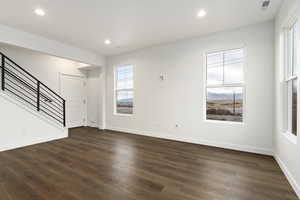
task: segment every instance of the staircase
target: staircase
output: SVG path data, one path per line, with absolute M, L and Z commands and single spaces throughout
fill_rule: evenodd
M 1 90 L 6 93 L 10 94 L 18 100 L 35 110 L 42 113 L 47 116 L 54 121 L 64 127 L 66 126 L 66 111 L 65 109 L 66 105 L 65 101 L 62 97 L 52 90 L 31 74 L 12 60 L 2 53 L 0 51 L 1 61 Z

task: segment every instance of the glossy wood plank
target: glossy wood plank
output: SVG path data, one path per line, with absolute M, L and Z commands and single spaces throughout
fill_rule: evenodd
M 297 197 L 277 164 L 272 157 L 205 146 L 178 142 L 110 131 L 101 131 L 91 128 L 71 129 L 69 138 L 10 151 L 0 153 L 0 199 L 11 200 L 116 200 L 239 200 L 296 200 Z

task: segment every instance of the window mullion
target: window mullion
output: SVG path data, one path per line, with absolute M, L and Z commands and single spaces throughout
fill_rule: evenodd
M 295 76 L 288 77 L 285 81 L 286 82 L 290 82 L 288 81 L 294 80 L 298 78 L 296 74 Z
M 133 91 L 133 88 L 129 88 L 131 89 L 117 89 L 118 92 L 125 91 Z
M 233 83 L 235 84 L 228 84 L 214 85 L 208 85 L 205 87 L 210 88 L 221 88 L 224 87 L 222 88 L 233 87 L 244 87 L 244 84 L 242 83 L 235 83 L 237 84 Z

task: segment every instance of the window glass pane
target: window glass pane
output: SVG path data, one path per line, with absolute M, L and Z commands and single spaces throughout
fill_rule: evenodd
M 293 27 L 289 29 L 287 35 L 287 60 L 286 65 L 287 63 L 287 70 L 286 68 L 287 77 L 285 78 L 291 78 L 289 77 L 293 76 L 294 56 L 294 31 Z
M 211 68 L 207 68 L 207 85 L 214 85 L 223 84 L 223 67 L 215 67 Z
M 243 50 L 241 49 L 236 49 L 238 50 L 234 50 L 226 51 L 224 54 L 224 82 L 225 84 L 242 83 L 243 81 L 243 60 L 244 62 Z
M 133 114 L 133 91 L 131 90 L 129 91 L 117 91 L 116 98 L 116 112 L 120 114 Z
M 292 83 L 292 133 L 296 135 L 297 135 L 297 80 L 293 80 Z
M 223 88 L 207 88 L 207 109 L 206 107 L 207 113 L 207 119 L 212 120 L 232 121 L 237 122 L 242 122 L 243 120 L 243 91 L 242 87 L 225 87 Z
M 133 88 L 133 67 L 131 66 L 128 66 L 124 67 L 119 67 L 117 70 L 117 89 L 129 89 Z
M 227 84 L 243 83 L 243 63 L 232 63 L 234 64 L 229 64 L 224 67 L 224 83 Z
M 229 50 L 224 52 L 224 61 L 225 65 L 236 63 L 242 63 L 244 58 L 244 56 L 243 49 L 236 49 L 232 50 Z
M 299 36 L 300 32 L 299 31 L 299 25 L 297 22 L 293 27 L 293 35 L 292 33 L 293 37 L 293 62 L 292 71 L 293 75 L 296 75 L 298 73 L 299 57 L 299 38 L 300 40 Z
M 219 52 L 217 53 L 213 53 L 207 54 L 207 85 L 212 85 L 223 84 L 223 52 Z
M 207 54 L 207 67 L 210 68 L 223 66 L 223 52 L 218 52 L 216 53 L 211 53 Z

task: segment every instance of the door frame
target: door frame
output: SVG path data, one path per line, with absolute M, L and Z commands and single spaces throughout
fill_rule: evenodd
M 84 75 L 73 74 L 63 73 L 59 72 L 59 93 L 62 97 L 62 79 L 65 75 L 65 77 L 70 77 L 81 78 L 83 80 L 84 90 L 84 99 L 85 103 L 83 107 L 84 109 L 84 113 L 83 115 L 84 119 L 83 126 L 87 127 L 87 108 L 88 110 L 87 105 L 87 77 Z

